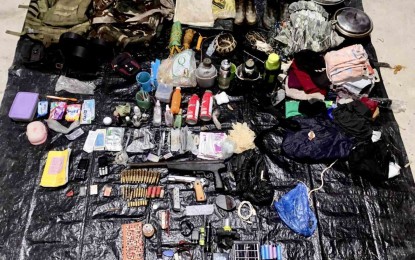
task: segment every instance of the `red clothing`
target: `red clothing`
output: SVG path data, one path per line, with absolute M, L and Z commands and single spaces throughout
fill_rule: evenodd
M 315 93 L 320 93 L 325 96 L 328 92 L 324 89 L 322 89 L 315 85 L 310 76 L 305 72 L 301 70 L 299 70 L 294 60 L 291 65 L 289 74 L 288 83 L 288 87 L 290 88 L 294 88 L 303 90 L 304 92 L 308 94 Z M 295 77 L 291 78 L 293 74 L 294 76 Z
M 360 100 L 362 103 L 366 105 L 366 107 L 368 107 L 372 113 L 372 116 L 373 114 L 376 110 L 378 106 L 378 102 L 366 97 L 362 97 Z

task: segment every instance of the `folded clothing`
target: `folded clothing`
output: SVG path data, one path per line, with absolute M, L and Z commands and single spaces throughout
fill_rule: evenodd
M 291 88 L 288 87 L 288 83 L 289 77 L 288 75 L 285 85 L 285 93 L 287 97 L 298 100 L 308 100 L 313 98 L 323 100 L 325 99 L 325 96 L 318 92 L 316 93 L 307 94 L 302 90 Z
M 291 67 L 288 76 L 289 77 L 288 82 L 288 87 L 297 89 L 304 90 L 304 92 L 308 94 L 315 93 L 322 93 L 320 94 L 325 95 L 327 94 L 327 90 L 323 88 L 318 87 L 313 81 L 310 76 L 307 72 L 300 70 L 297 65 L 296 60 L 294 60 L 291 65 Z
M 327 109 L 332 107 L 333 103 L 332 101 L 325 101 L 318 99 L 311 98 L 311 99 L 299 101 L 290 100 L 285 102 L 285 117 L 288 118 L 300 115 L 305 115 L 309 117 L 313 117 L 319 115 L 326 115 L 327 113 Z
M 318 52 L 322 52 L 339 45 L 344 41 L 343 37 L 339 36 L 333 28 L 331 21 L 328 21 L 329 15 L 322 6 L 310 1 L 296 1 L 298 2 L 288 1 L 293 2 L 289 6 L 288 10 L 290 14 L 288 24 L 282 27 L 278 35 L 278 36 L 274 38 L 285 46 L 282 50 L 284 54 L 289 55 L 305 49 L 312 50 Z
M 360 100 L 360 101 L 367 106 L 370 110 L 372 114 L 373 115 L 377 109 L 378 107 L 378 102 L 367 97 L 362 97 Z
M 370 91 L 374 85 L 374 81 L 370 78 L 365 76 L 360 77 L 360 78 L 352 80 L 341 85 L 338 89 L 342 88 L 345 89 L 352 94 L 356 96 L 359 96 L 366 93 L 370 93 Z
M 349 154 L 354 144 L 353 144 L 352 140 L 339 130 L 334 123 L 327 119 L 322 117 L 304 118 L 299 117 L 295 119 L 301 126 L 300 131 L 287 131 L 286 135 L 285 135 L 281 146 L 284 153 L 289 158 L 307 162 L 314 162 L 329 161 L 342 158 L 346 158 Z
M 364 104 L 359 100 L 354 100 L 353 102 L 339 105 L 333 112 L 334 122 L 338 125 L 348 134 L 354 137 L 360 141 L 366 141 L 371 139 L 372 133 L 371 120 L 372 114 L 370 109 Z
M 309 50 L 302 50 L 294 54 L 294 60 L 296 60 L 296 64 L 299 69 L 306 72 L 310 77 L 314 84 L 320 88 L 325 89 L 330 88 L 331 84 L 330 80 L 329 80 L 325 71 L 325 63 L 324 56 L 317 52 Z
M 355 45 L 349 46 L 341 49 L 337 51 L 332 51 L 327 53 L 324 58 L 326 63 L 326 68 L 327 76 L 333 84 L 337 85 L 341 85 L 349 81 L 359 80 L 363 76 L 370 76 L 374 74 L 374 72 L 370 65 L 368 61 L 368 56 L 362 45 L 357 44 Z

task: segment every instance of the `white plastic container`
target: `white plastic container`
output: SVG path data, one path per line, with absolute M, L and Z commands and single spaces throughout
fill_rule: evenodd
M 159 83 L 155 94 L 156 99 L 160 100 L 160 102 L 165 103 L 170 103 L 173 91 L 173 87 L 165 84 L 163 83 Z

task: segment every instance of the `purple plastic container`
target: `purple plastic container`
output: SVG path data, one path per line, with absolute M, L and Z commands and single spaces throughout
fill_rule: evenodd
M 32 121 L 35 115 L 37 107 L 37 104 L 39 100 L 39 95 L 38 93 L 26 92 L 18 92 L 16 95 L 12 105 L 9 112 L 9 116 L 12 120 L 19 121 L 28 122 Z

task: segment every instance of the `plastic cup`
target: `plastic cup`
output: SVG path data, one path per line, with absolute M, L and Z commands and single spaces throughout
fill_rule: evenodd
M 150 73 L 146 72 L 139 72 L 136 77 L 137 83 L 141 86 L 141 90 L 142 90 L 145 92 L 151 92 L 152 90 L 151 77 Z
M 141 90 L 136 93 L 136 98 L 137 106 L 141 108 L 146 110 L 150 108 L 151 107 L 151 103 L 148 92 L 143 91 L 145 90 Z

